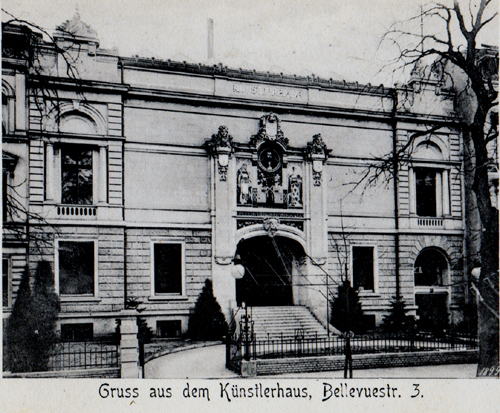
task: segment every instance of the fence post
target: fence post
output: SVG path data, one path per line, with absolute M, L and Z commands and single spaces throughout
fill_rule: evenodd
M 226 368 L 229 368 L 231 363 L 231 334 L 229 331 L 226 336 L 226 359 Z
M 139 344 L 137 334 L 138 334 L 137 317 L 138 314 L 136 310 L 121 310 L 120 340 L 121 354 L 120 360 L 121 366 L 121 378 L 139 378 Z

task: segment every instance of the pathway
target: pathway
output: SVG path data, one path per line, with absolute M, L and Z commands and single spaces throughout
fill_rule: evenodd
M 235 373 L 225 368 L 225 345 L 217 345 L 216 346 L 204 347 L 181 351 L 163 356 L 148 362 L 145 367 L 145 378 L 149 379 L 162 378 L 160 379 L 173 378 L 183 379 L 188 378 L 214 378 L 241 377 Z M 462 364 L 460 365 L 447 365 L 412 367 L 392 368 L 360 370 L 354 370 L 354 378 L 475 378 L 476 364 Z M 259 376 L 263 379 L 275 377 L 292 378 L 343 378 L 343 371 L 334 371 L 332 372 L 301 373 L 278 376 Z

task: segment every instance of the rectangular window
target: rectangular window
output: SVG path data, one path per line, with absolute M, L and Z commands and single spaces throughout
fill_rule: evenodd
M 95 295 L 95 245 L 94 241 L 58 241 L 58 271 L 59 295 L 67 295 L 74 296 L 78 295 L 91 296 Z
M 353 283 L 353 287 L 357 289 L 362 288 L 365 290 L 369 290 L 374 291 L 374 247 L 356 246 L 352 246 L 352 265 Z
M 153 283 L 154 287 L 154 294 L 157 295 L 167 294 L 182 295 L 183 291 L 183 246 L 179 243 L 156 243 L 153 245 L 154 273 L 154 279 Z
M 10 260 L 7 258 L 3 258 L 2 261 L 2 303 L 3 307 L 10 307 L 10 288 L 9 290 L 10 284 Z
M 181 320 L 158 320 L 156 324 L 157 328 L 157 338 L 173 338 L 181 336 Z
M 74 324 L 61 324 L 61 340 L 64 341 L 93 341 L 93 323 L 76 323 Z
M 80 147 L 81 146 L 67 146 L 62 149 L 61 156 L 61 171 L 62 187 L 61 200 L 63 204 L 86 205 L 91 205 L 93 202 L 93 150 L 86 147 Z
M 416 212 L 418 216 L 437 217 L 436 180 L 436 170 L 428 168 L 415 168 L 416 190 Z

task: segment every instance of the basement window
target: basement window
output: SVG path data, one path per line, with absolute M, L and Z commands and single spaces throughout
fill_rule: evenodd
M 158 320 L 156 324 L 156 334 L 158 338 L 173 338 L 180 337 L 181 333 L 181 320 Z
M 68 342 L 91 341 L 93 340 L 93 323 L 73 323 L 69 324 L 61 324 L 61 340 Z

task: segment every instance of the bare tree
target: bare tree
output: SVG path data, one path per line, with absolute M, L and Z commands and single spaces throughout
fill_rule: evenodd
M 438 86 L 449 87 L 455 92 L 458 112 L 462 119 L 464 147 L 465 180 L 471 182 L 470 188 L 472 193 L 466 195 L 474 197 L 481 225 L 480 246 L 480 275 L 473 283 L 478 299 L 478 328 L 480 351 L 477 375 L 498 375 L 499 357 L 499 327 L 498 258 L 499 254 L 498 219 L 498 210 L 492 203 L 490 192 L 491 184 L 488 173 L 493 169 L 498 170 L 496 152 L 489 151 L 492 142 L 496 143 L 498 132 L 497 91 L 498 47 L 480 48 L 477 44 L 479 34 L 496 21 L 498 4 L 495 0 L 472 0 L 465 6 L 454 0 L 452 4 L 429 3 L 421 7 L 420 12 L 407 20 L 395 23 L 382 38 L 381 44 L 388 42 L 398 48 L 398 54 L 392 63 L 396 65 L 396 70 L 404 71 L 411 68 L 425 80 L 432 78 Z M 442 126 L 430 123 L 426 130 L 411 134 L 403 145 L 396 145 L 391 152 L 370 162 L 357 184 L 368 186 L 398 180 L 398 170 L 402 164 L 410 164 L 416 138 L 433 133 Z M 425 67 L 425 61 L 431 62 Z
M 36 23 L 18 18 L 8 11 L 2 8 L 2 13 L 6 20 L 1 24 L 4 33 L 2 50 L 4 58 L 12 58 L 26 63 L 16 68 L 26 75 L 28 87 L 28 99 L 35 104 L 40 115 L 39 132 L 43 132 L 43 118 L 49 115 L 59 121 L 59 97 L 58 90 L 51 82 L 51 77 L 46 67 L 47 50 L 56 60 L 59 56 L 64 63 L 65 76 L 76 84 L 80 99 L 84 102 L 85 97 L 80 87 L 82 83 L 78 70 L 78 63 L 80 52 L 78 42 L 70 40 L 75 38 L 74 34 L 64 28 L 64 24 L 55 29 L 71 41 L 61 44 L 52 34 Z M 27 245 L 27 252 L 33 251 L 38 254 L 43 254 L 45 249 L 50 246 L 53 234 L 59 232 L 58 228 L 50 223 L 42 214 L 35 212 L 30 208 L 28 196 L 23 194 L 27 181 L 13 183 L 13 178 L 18 158 L 7 151 L 3 151 L 4 162 L 3 211 L 3 237 L 5 241 L 12 241 Z M 3 127 L 4 138 L 8 136 L 8 131 Z

